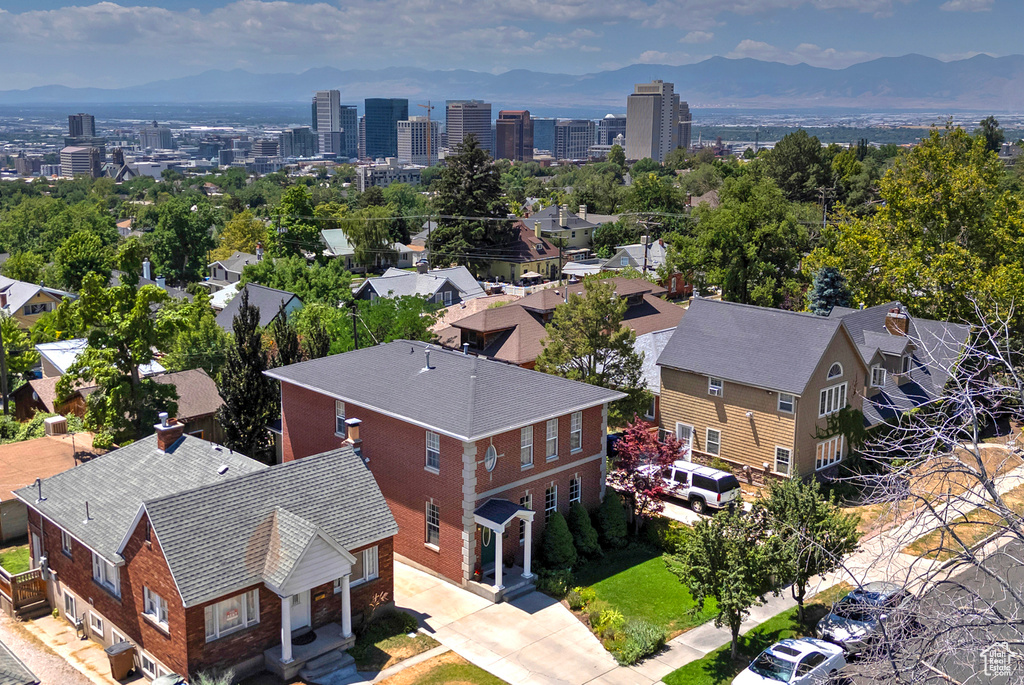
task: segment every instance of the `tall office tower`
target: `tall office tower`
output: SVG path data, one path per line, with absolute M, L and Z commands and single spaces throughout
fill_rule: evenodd
M 408 119 L 397 123 L 397 157 L 399 162 L 425 166 L 432 166 L 438 164 L 438 153 L 440 133 L 439 121 L 428 121 L 426 116 L 413 116 Z M 430 131 L 428 152 L 427 134 L 428 127 Z
M 344 157 L 344 135 L 342 131 L 318 131 L 317 136 L 319 154 L 331 158 Z
M 340 90 L 322 90 L 316 92 L 314 96 L 315 114 L 314 122 L 315 130 L 319 137 L 319 150 L 321 154 L 337 156 L 339 154 L 340 136 L 333 134 L 341 132 L 340 98 Z
M 679 96 L 674 93 L 674 85 L 660 80 L 645 84 L 636 84 L 634 93 L 629 96 L 627 102 L 626 156 L 629 161 L 650 158 L 657 162 L 663 162 L 668 152 L 677 147 L 676 139 L 679 116 Z
M 90 114 L 80 113 L 68 116 L 69 124 L 69 137 L 95 137 L 95 125 L 94 116 Z
M 533 131 L 534 135 L 534 149 L 553 154 L 555 146 L 555 131 L 556 119 L 552 118 L 532 118 Z
M 408 120 L 408 100 L 403 98 L 366 98 L 365 103 L 366 153 L 369 158 L 373 159 L 393 157 L 397 157 L 397 125 L 399 121 Z
M 313 95 L 311 106 L 311 131 L 316 134 L 317 131 L 317 98 L 316 94 Z
M 625 136 L 626 132 L 626 123 L 627 119 L 625 114 L 607 114 L 604 118 L 598 121 L 597 130 L 597 145 L 613 145 L 615 137 L 621 133 Z
M 144 150 L 164 150 L 173 148 L 173 141 L 171 129 L 169 127 L 159 126 L 157 122 L 153 121 L 151 125 L 141 128 L 139 134 L 140 148 Z
M 342 145 L 343 147 L 343 153 L 338 156 L 340 157 L 350 158 L 358 156 L 359 136 L 359 127 L 357 109 L 356 105 L 342 105 L 340 108 L 340 114 L 341 128 L 343 135 Z
M 307 127 L 295 127 L 284 130 L 279 137 L 279 151 L 281 157 L 297 157 L 306 158 L 315 156 L 318 151 L 318 137 Z
M 63 148 L 60 153 L 61 176 L 70 177 L 81 175 L 87 175 L 97 179 L 102 172 L 103 158 L 100 153 L 100 149 L 95 147 L 69 146 Z
M 532 119 L 528 110 L 503 110 L 498 112 L 498 118 L 495 124 L 495 159 L 509 159 L 515 161 L 532 161 L 533 157 L 534 140 Z
M 280 149 L 279 141 L 275 139 L 258 139 L 253 142 L 252 152 L 254 156 L 275 157 L 279 155 Z
M 556 122 L 555 129 L 555 146 L 554 155 L 556 159 L 573 160 L 585 160 L 589 158 L 589 151 L 595 136 L 595 123 L 590 120 L 565 120 Z
M 357 157 L 360 159 L 366 159 L 366 119 L 365 114 L 359 117 L 358 124 L 357 149 Z
M 472 135 L 476 136 L 479 146 L 490 153 L 493 151 L 491 136 L 491 104 L 477 100 L 451 100 L 446 102 L 446 127 L 448 147 L 450 154 L 456 154 L 458 146 L 462 144 L 467 135 Z
M 688 106 L 688 103 L 684 101 L 679 103 L 677 138 L 677 146 L 682 148 L 688 150 L 692 141 L 691 130 L 692 132 L 692 116 Z

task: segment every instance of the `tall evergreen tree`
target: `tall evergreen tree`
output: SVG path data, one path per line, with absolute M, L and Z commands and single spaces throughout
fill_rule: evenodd
M 277 363 L 281 366 L 285 366 L 302 361 L 302 352 L 296 328 L 293 322 L 289 321 L 283 303 L 276 317 L 271 326 L 271 335 L 277 349 Z
M 242 290 L 241 306 L 233 321 L 234 345 L 230 350 L 223 370 L 220 391 L 224 403 L 218 414 L 225 433 L 224 446 L 266 463 L 272 463 L 274 456 L 274 444 L 266 425 L 278 415 L 278 396 L 274 381 L 264 374 L 268 364 L 259 329 L 259 308 L 249 303 L 247 290 Z
M 849 307 L 851 294 L 849 286 L 845 277 L 836 267 L 824 266 L 815 273 L 811 288 L 808 292 L 808 308 L 813 314 L 827 317 L 834 307 Z
M 326 326 L 320 318 L 316 317 L 311 322 L 307 333 L 303 340 L 303 348 L 307 359 L 316 359 L 328 356 L 330 353 L 331 339 Z

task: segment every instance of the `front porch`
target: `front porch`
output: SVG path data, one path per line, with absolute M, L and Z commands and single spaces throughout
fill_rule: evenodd
M 500 499 L 490 499 L 474 511 L 474 518 L 480 538 L 481 555 L 477 573 L 467 581 L 466 587 L 474 593 L 494 603 L 510 600 L 532 591 L 534 580 L 532 572 L 532 522 L 536 513 L 511 501 Z M 514 521 L 525 521 L 523 543 L 523 565 L 506 564 L 503 539 L 509 524 Z M 518 536 L 520 527 L 516 525 L 514 533 Z
M 309 663 L 332 652 L 348 650 L 355 642 L 355 637 L 349 629 L 347 636 L 342 624 L 331 623 L 314 628 L 315 639 L 307 644 L 296 644 L 292 641 L 293 637 L 290 633 L 287 645 L 291 655 L 287 662 L 283 655 L 285 643 L 279 644 L 264 651 L 264 664 L 266 669 L 286 680 L 294 679 Z M 295 631 L 294 638 L 298 639 L 309 630 Z

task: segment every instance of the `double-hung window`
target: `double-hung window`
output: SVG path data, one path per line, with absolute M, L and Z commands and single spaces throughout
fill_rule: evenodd
M 827 416 L 836 413 L 845 407 L 847 402 L 847 384 L 846 382 L 820 390 L 819 402 L 819 417 Z
M 569 498 L 570 506 L 573 502 L 577 503 L 581 502 L 581 479 L 579 476 L 575 476 L 570 480 L 569 487 Z
M 547 489 L 545 493 L 545 523 L 547 523 L 551 516 L 557 509 L 557 485 L 553 485 Z
M 708 380 L 708 394 L 712 396 L 722 397 L 724 393 L 724 382 L 721 378 L 709 377 Z
M 582 411 L 578 411 L 571 414 L 570 435 L 570 448 L 572 452 L 576 452 L 582 449 Z
M 378 551 L 377 545 L 354 554 L 355 560 L 351 567 L 350 582 L 350 586 L 356 586 L 375 579 L 379 577 Z M 334 582 L 334 592 L 336 593 L 342 590 L 342 579 L 336 579 Z
M 437 505 L 431 501 L 426 504 L 426 534 L 425 538 L 426 544 L 431 545 L 435 547 L 439 547 L 439 509 Z
M 558 458 L 558 418 L 547 420 L 546 427 L 545 455 L 547 460 L 552 460 Z
M 167 630 L 168 618 L 168 610 L 166 600 L 148 588 L 144 586 L 144 610 L 143 615 L 165 630 Z
M 911 366 L 911 357 L 909 354 L 903 356 L 901 360 L 901 373 L 906 374 L 910 372 Z
M 254 590 L 229 598 L 205 608 L 206 640 L 208 642 L 238 631 L 259 622 L 259 601 L 258 590 Z
M 61 533 L 61 547 L 64 554 L 70 558 L 72 557 L 72 538 L 67 532 L 62 530 Z
M 826 440 L 818 443 L 816 450 L 816 471 L 832 465 L 838 462 L 842 459 L 843 453 L 844 440 L 842 435 L 838 435 Z
M 786 413 L 793 413 L 795 405 L 795 397 L 793 394 L 779 393 L 778 398 L 778 411 Z
M 721 452 L 721 431 L 709 428 L 706 431 L 706 438 L 705 451 L 709 454 L 719 456 Z
M 446 306 L 450 306 L 452 303 L 452 292 L 449 290 L 444 290 L 443 293 L 443 304 Z
M 345 409 L 345 403 L 340 400 L 336 400 L 335 404 L 336 412 L 336 435 L 347 437 L 347 427 L 345 423 L 346 418 Z
M 533 426 L 528 426 L 521 429 L 521 467 L 533 466 Z
M 439 472 L 440 464 L 440 435 L 431 431 L 426 431 L 426 461 L 425 465 L 427 469 Z
M 886 379 L 886 369 L 880 365 L 876 365 L 871 368 L 871 383 L 872 387 L 883 387 Z
M 120 598 L 119 570 L 115 565 L 111 564 L 97 554 L 93 553 L 92 557 L 93 567 L 93 580 L 116 597 Z
M 775 463 L 774 472 L 786 475 L 791 475 L 791 471 L 792 453 L 791 449 L 782 447 L 776 447 L 775 452 Z

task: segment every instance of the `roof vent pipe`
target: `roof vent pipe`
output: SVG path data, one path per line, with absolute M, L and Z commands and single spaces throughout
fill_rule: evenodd
M 463 354 L 468 356 L 469 347 L 469 343 L 467 342 L 468 343 L 463 343 Z
M 37 489 L 38 493 L 36 503 L 41 502 L 45 500 L 42 493 L 42 483 L 41 478 L 37 478 L 35 482 Z
M 169 416 L 167 412 L 160 412 L 158 416 L 159 416 L 160 424 L 162 426 L 168 426 L 168 420 Z
M 429 348 L 424 350 L 425 354 L 425 365 L 424 370 L 428 370 L 431 369 L 429 357 L 430 356 L 430 352 Z
M 91 519 L 91 517 L 89 509 L 89 502 L 87 501 L 85 502 L 86 518 L 84 523 L 88 523 Z

